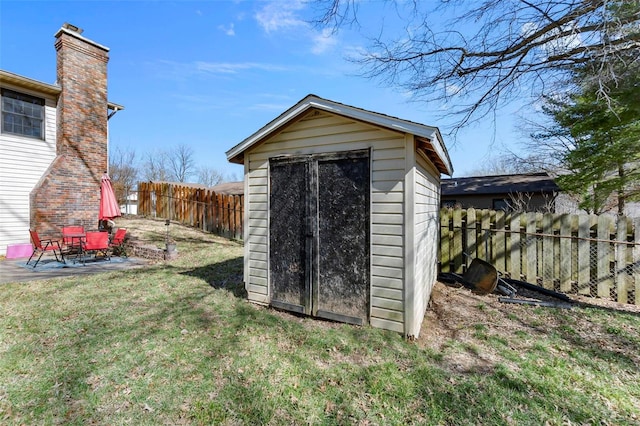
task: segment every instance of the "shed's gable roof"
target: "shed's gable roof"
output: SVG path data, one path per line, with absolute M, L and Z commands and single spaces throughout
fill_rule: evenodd
M 226 152 L 228 161 L 236 163 L 242 163 L 246 151 L 259 144 L 305 114 L 309 109 L 317 109 L 395 131 L 415 135 L 418 142 L 418 148 L 424 151 L 425 153 L 436 166 L 439 172 L 449 175 L 453 174 L 453 168 L 447 151 L 438 128 L 417 123 L 335 102 L 310 94 L 253 134 Z

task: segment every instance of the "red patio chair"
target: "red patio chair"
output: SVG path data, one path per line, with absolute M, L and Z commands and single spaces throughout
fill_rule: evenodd
M 99 232 L 87 232 L 82 245 L 82 258 L 83 264 L 85 261 L 85 256 L 87 253 L 94 252 L 94 259 L 97 258 L 98 254 L 102 254 L 105 259 L 110 260 L 110 257 L 108 253 L 109 247 L 109 234 L 106 232 L 97 231 Z
M 56 261 L 60 262 L 61 261 L 58 257 L 58 253 L 59 253 L 63 263 L 64 259 L 59 241 L 50 239 L 41 239 L 36 231 L 30 230 L 30 235 L 33 246 L 33 250 L 32 254 L 28 260 L 26 265 L 30 264 L 29 263 L 36 254 L 40 254 L 37 259 L 33 266 L 35 268 L 40 260 L 44 253 L 51 252 L 55 255 Z
M 125 250 L 124 245 L 126 234 L 126 228 L 118 228 L 115 233 L 109 245 L 112 250 L 112 254 L 117 256 L 128 257 Z

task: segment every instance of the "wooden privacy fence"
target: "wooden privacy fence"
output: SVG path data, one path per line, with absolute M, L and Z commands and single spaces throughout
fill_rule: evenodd
M 243 195 L 233 195 L 219 194 L 203 188 L 196 188 L 166 183 L 140 182 L 138 186 L 138 215 L 168 219 L 209 232 L 229 238 L 242 239 L 243 235 Z
M 445 208 L 440 211 L 441 224 L 440 255 L 442 272 L 464 273 L 471 260 L 476 257 L 491 263 L 505 276 L 534 283 L 558 291 L 607 298 L 622 303 L 640 304 L 640 219 L 608 216 L 529 213 L 506 213 L 502 211 Z

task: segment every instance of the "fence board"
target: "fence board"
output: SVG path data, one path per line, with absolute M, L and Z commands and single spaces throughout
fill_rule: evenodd
M 495 230 L 496 234 L 494 240 L 495 241 L 493 250 L 494 256 L 494 266 L 500 271 L 505 271 L 506 269 L 506 230 L 505 224 L 506 220 L 504 211 L 496 211 Z
M 526 260 L 526 275 L 525 279 L 530 282 L 536 284 L 538 275 L 537 267 L 538 263 L 537 240 L 533 235 L 535 234 L 537 229 L 536 226 L 537 219 L 535 213 L 527 213 L 526 232 L 527 233 L 526 252 L 524 255 Z
M 633 253 L 631 261 L 632 269 L 632 275 L 635 283 L 634 292 L 635 299 L 634 301 L 636 305 L 640 305 L 640 218 L 636 218 L 634 221 L 634 236 L 631 240 L 635 243 L 632 249 L 632 253 Z
M 550 290 L 554 288 L 553 280 L 554 266 L 554 262 L 555 258 L 554 253 L 553 223 L 553 215 L 549 213 L 545 213 L 542 218 L 542 232 L 544 235 L 542 241 L 542 286 Z
M 449 228 L 451 217 L 451 211 L 447 210 L 441 211 L 440 244 L 440 248 L 441 270 L 444 272 L 451 272 L 451 262 L 450 241 Z
M 578 276 L 578 292 L 581 294 L 590 294 L 591 269 L 590 252 L 591 241 L 589 240 L 590 234 L 590 216 L 580 216 L 578 219 Z
M 598 219 L 598 229 L 597 234 L 598 238 L 597 247 L 597 293 L 598 297 L 610 298 L 610 291 L 612 283 L 609 277 L 610 275 L 610 245 L 607 241 L 609 238 L 609 232 L 610 220 L 607 216 L 601 215 Z
M 521 221 L 522 217 L 521 213 L 515 213 L 511 215 L 509 227 L 510 231 L 510 244 L 508 249 L 510 253 L 508 257 L 509 261 L 506 271 L 509 271 L 512 278 L 519 280 L 521 279 Z
M 478 247 L 478 257 L 483 260 L 490 261 L 489 243 L 490 221 L 490 211 L 484 208 L 481 212 L 480 223 L 481 223 L 480 234 L 480 243 Z
M 463 247 L 462 213 L 462 209 L 455 209 L 453 212 L 453 242 L 452 246 L 453 252 L 454 272 L 459 273 L 463 273 L 462 267 L 464 260 L 464 255 L 465 251 Z
M 478 256 L 477 241 L 477 235 L 476 210 L 472 208 L 467 210 L 466 221 L 466 237 L 467 253 L 470 255 L 464 261 L 466 267 L 468 267 L 470 262 L 470 258 L 474 258 Z
M 616 240 L 620 242 L 614 245 L 616 264 L 616 268 L 614 272 L 616 274 L 615 278 L 617 287 L 616 289 L 617 299 L 620 303 L 627 303 L 628 299 L 627 276 L 627 270 L 619 265 L 625 265 L 627 248 L 626 240 L 627 238 L 627 223 L 626 218 L 621 217 L 618 221 L 617 226 Z
M 560 234 L 558 263 L 559 267 L 560 289 L 561 292 L 569 292 L 572 287 L 571 278 L 572 280 L 572 260 L 573 258 L 571 248 L 571 238 L 572 232 L 571 219 L 568 214 L 565 214 L 560 217 Z

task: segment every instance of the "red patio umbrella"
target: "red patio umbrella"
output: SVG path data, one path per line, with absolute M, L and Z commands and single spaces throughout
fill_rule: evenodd
M 121 212 L 111 182 L 110 178 L 105 171 L 101 179 L 101 194 L 99 214 L 99 220 L 109 220 L 121 216 Z

